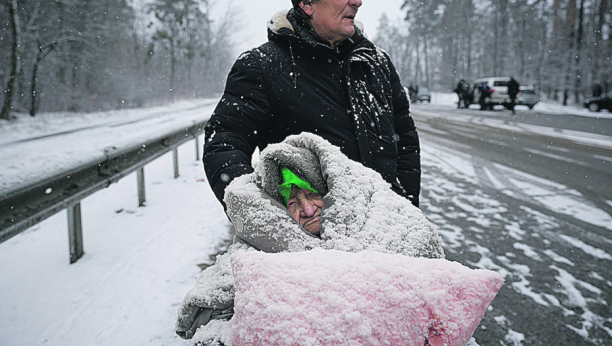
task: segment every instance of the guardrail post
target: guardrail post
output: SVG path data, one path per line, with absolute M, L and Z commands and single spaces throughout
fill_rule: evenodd
M 81 203 L 79 202 L 67 208 L 68 221 L 69 239 L 70 261 L 71 264 L 75 263 L 78 259 L 82 257 L 84 253 L 82 230 Z
M 178 154 L 178 147 L 177 147 L 173 149 L 172 153 L 173 159 L 174 173 L 174 177 L 175 179 L 179 177 L 179 173 Z
M 137 175 L 138 197 L 138 204 L 140 207 L 145 205 L 146 201 L 145 195 L 144 166 L 137 170 Z
M 200 159 L 200 149 L 201 151 L 200 142 L 200 137 L 201 136 L 197 135 L 195 137 L 195 141 L 196 151 L 195 149 L 196 157 L 196 161 L 199 161 Z

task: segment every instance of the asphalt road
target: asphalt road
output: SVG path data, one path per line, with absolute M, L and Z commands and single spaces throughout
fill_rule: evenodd
M 604 119 L 539 113 L 525 109 L 514 115 L 507 111 L 485 111 L 420 104 L 413 106 L 413 114 L 419 131 L 423 153 L 422 211 L 438 226 L 445 239 L 447 258 L 473 267 L 497 270 L 507 280 L 474 335 L 479 345 L 612 345 L 612 201 L 612 119 Z M 453 162 L 456 158 L 469 163 L 467 168 Z M 474 175 L 462 174 L 461 170 L 471 171 Z

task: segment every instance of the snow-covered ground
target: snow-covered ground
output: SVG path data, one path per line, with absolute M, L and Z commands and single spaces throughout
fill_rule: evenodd
M 69 265 L 66 213 L 62 212 L 0 245 L 0 331 L 0 345 L 7 346 L 20 345 L 183 345 L 182 340 L 173 333 L 176 311 L 184 293 L 193 286 L 199 270 L 198 263 L 209 262 L 208 255 L 222 238 L 227 236 L 229 226 L 222 209 L 209 188 L 200 163 L 195 161 L 195 147 L 189 143 L 179 148 L 180 178 L 173 180 L 172 156 L 166 155 L 145 167 L 147 202 L 146 207 L 138 207 L 135 176 L 130 176 L 82 201 L 84 247 L 85 255 L 75 264 Z
M 115 150 L 141 144 L 154 136 L 188 127 L 208 119 L 217 100 L 212 98 L 177 102 L 171 105 L 141 109 L 128 109 L 109 112 L 91 113 L 55 113 L 41 114 L 34 117 L 24 114 L 19 115 L 12 122 L 0 121 L 0 162 L 2 166 L 0 177 L 0 194 L 16 189 L 94 161 L 99 162 L 105 159 L 105 151 L 111 148 Z M 64 136 L 59 141 L 57 135 Z
M 85 255 L 75 264 L 69 265 L 66 213 L 61 212 L 0 245 L 0 340 L 0 345 L 80 345 L 187 345 L 173 332 L 176 311 L 183 296 L 193 285 L 200 270 L 197 264 L 207 262 L 217 243 L 227 236 L 229 225 L 205 178 L 200 162 L 195 161 L 195 147 L 191 142 L 179 147 L 180 177 L 174 180 L 171 157 L 166 155 L 146 166 L 147 207 L 137 207 L 136 178 L 132 175 L 82 201 Z M 9 190 L 17 183 L 14 179 L 22 174 L 23 180 L 32 179 L 47 165 L 60 168 L 75 162 L 69 157 L 84 147 L 93 152 L 101 151 L 111 143 L 133 141 L 132 137 L 124 133 L 106 142 L 82 135 L 65 147 L 66 155 L 54 157 L 57 161 L 50 162 L 43 152 L 47 146 L 60 145 L 56 138 L 37 144 L 23 152 L 6 153 L 10 143 L 28 137 L 68 131 L 77 128 L 150 116 L 158 112 L 173 111 L 188 123 L 208 116 L 212 110 L 209 99 L 168 106 L 162 109 L 134 110 L 94 114 L 43 114 L 33 119 L 23 115 L 10 124 L 0 120 L 0 164 L 4 172 L 0 173 L 0 185 Z M 423 149 L 433 152 L 423 163 L 471 179 L 469 158 L 461 155 L 446 155 L 433 147 Z M 432 103 L 453 105 L 456 95 L 434 93 Z M 609 112 L 593 113 L 583 110 L 572 110 L 572 114 L 588 116 L 612 117 Z M 448 230 L 443 234 L 451 249 L 460 236 Z M 431 185 L 461 190 L 461 186 L 449 187 L 452 181 L 427 181 Z M 508 336 L 517 346 L 524 336 L 519 332 L 511 330 Z M 541 102 L 535 109 L 553 111 L 561 107 Z M 563 279 L 563 271 L 559 270 L 562 286 L 570 290 L 575 283 Z M 528 291 L 528 286 L 525 294 L 541 300 L 542 295 Z M 44 154 L 27 159 L 33 150 Z M 187 117 L 190 108 L 195 114 Z M 10 165 L 16 167 L 6 174 Z M 117 134 L 109 130 L 107 135 Z
M 200 270 L 197 264 L 210 261 L 208 256 L 223 237 L 227 237 L 229 225 L 205 178 L 201 163 L 195 160 L 195 146 L 193 140 L 179 147 L 180 178 L 173 179 L 172 156 L 167 154 L 145 167 L 147 207 L 138 208 L 136 181 L 134 174 L 82 201 L 85 255 L 76 264 L 68 265 L 68 240 L 66 211 L 61 212 L 0 245 L 0 333 L 0 345 L 179 345 L 184 343 L 173 332 L 177 306 Z M 180 101 L 170 106 L 85 114 L 43 114 L 35 119 L 21 114 L 15 122 L 0 122 L 0 182 L 1 190 L 11 190 L 15 184 L 24 185 L 42 176 L 44 171 L 49 175 L 99 156 L 109 146 L 128 146 L 148 138 L 151 132 L 167 130 L 208 119 L 217 100 Z M 53 137 L 27 142 L 28 146 L 8 144 L 22 139 L 99 126 L 103 128 L 96 131 L 104 136 L 94 136 L 87 130 L 78 131 L 69 142 Z M 147 129 L 116 125 L 138 121 L 146 118 Z M 44 148 L 54 148 L 65 155 L 57 155 Z

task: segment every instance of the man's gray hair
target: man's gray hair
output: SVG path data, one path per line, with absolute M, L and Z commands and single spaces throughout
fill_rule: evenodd
M 307 19 L 312 19 L 312 16 L 309 15 L 304 12 L 300 6 L 300 3 L 310 4 L 314 4 L 320 1 L 318 0 L 292 0 L 293 7 L 297 15 L 302 18 Z

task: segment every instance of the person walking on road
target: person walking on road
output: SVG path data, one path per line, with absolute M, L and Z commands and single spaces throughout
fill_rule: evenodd
M 488 107 L 486 100 L 491 96 L 491 92 L 487 82 L 482 82 L 477 85 L 477 87 L 479 91 L 479 98 L 480 110 L 486 110 Z
M 598 81 L 593 85 L 592 90 L 592 97 L 600 97 L 602 93 L 602 89 L 601 82 Z
M 455 89 L 455 91 L 457 94 L 459 98 L 458 107 L 456 108 L 466 108 L 469 106 L 469 101 L 468 99 L 469 95 L 468 90 L 469 92 L 469 84 L 464 80 L 466 79 L 461 79 L 458 83 Z M 463 107 L 462 107 L 462 103 L 463 103 Z
M 515 107 L 517 94 L 519 93 L 519 84 L 512 76 L 507 84 L 508 94 L 510 98 L 510 107 L 513 114 L 515 114 Z

